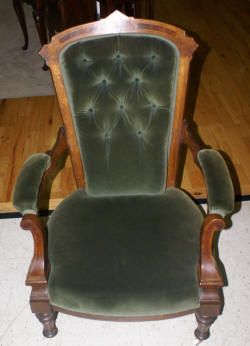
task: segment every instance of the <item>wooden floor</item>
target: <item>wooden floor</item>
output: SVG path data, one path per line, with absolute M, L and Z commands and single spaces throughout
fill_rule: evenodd
M 187 106 L 187 118 L 193 118 L 197 125 L 199 133 L 204 142 L 221 151 L 228 162 L 237 194 L 250 195 L 250 140 L 249 83 L 250 79 L 249 66 L 249 44 L 250 40 L 249 25 L 249 13 L 250 7 L 248 0 L 183 0 L 167 1 L 155 0 L 155 19 L 167 22 L 186 29 L 196 40 L 200 44 L 200 48 L 193 60 Z M 33 153 L 43 152 L 49 149 L 55 141 L 57 130 L 62 123 L 55 96 L 29 98 L 1 100 L 0 105 L 0 212 L 14 211 L 11 202 L 13 188 L 19 171 L 26 158 Z M 57 177 L 53 183 L 50 206 L 52 210 L 61 200 L 75 189 L 75 184 L 69 158 L 64 169 Z M 205 186 L 199 170 L 194 164 L 188 152 L 181 186 L 197 198 L 205 197 Z

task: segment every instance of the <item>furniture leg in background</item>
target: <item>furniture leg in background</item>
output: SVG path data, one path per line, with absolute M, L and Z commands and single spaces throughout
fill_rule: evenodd
M 118 10 L 124 13 L 129 16 L 133 16 L 139 18 L 153 18 L 153 12 L 152 1 L 154 0 L 100 0 L 101 10 L 101 17 L 105 17 L 113 12 L 111 11 Z
M 32 3 L 33 12 L 33 16 L 36 26 L 39 37 L 41 43 L 41 47 L 42 46 L 49 42 L 48 41 L 47 31 L 45 21 L 45 11 L 44 0 L 33 0 Z M 44 70 L 48 70 L 48 68 L 45 62 L 44 63 L 43 68 Z
M 92 0 L 58 0 L 58 10 L 60 21 L 60 31 L 64 30 L 71 27 L 92 21 L 98 20 L 97 19 L 96 1 Z M 54 20 L 53 16 L 51 16 L 51 12 L 49 9 L 48 14 L 48 23 Z
M 15 11 L 19 22 L 24 36 L 24 44 L 22 48 L 24 50 L 26 50 L 28 47 L 28 35 L 26 23 L 23 9 L 23 5 L 22 0 L 14 0 L 12 1 L 13 5 Z
M 47 31 L 45 21 L 45 4 L 44 0 L 13 0 L 13 5 L 21 27 L 23 32 L 25 42 L 23 47 L 22 47 L 25 51 L 28 47 L 28 33 L 27 28 L 24 11 L 23 8 L 23 3 L 25 3 L 31 6 L 33 11 L 33 16 L 37 30 L 40 41 L 42 46 L 47 43 L 48 43 Z M 43 70 L 47 70 L 47 66 L 44 62 Z

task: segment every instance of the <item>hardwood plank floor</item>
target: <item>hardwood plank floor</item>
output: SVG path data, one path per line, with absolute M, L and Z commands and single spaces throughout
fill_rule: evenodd
M 195 37 L 200 46 L 199 50 L 193 59 L 186 113 L 188 118 L 193 118 L 197 125 L 199 133 L 204 142 L 221 151 L 229 164 L 237 194 L 250 195 L 250 123 L 249 100 L 249 44 L 250 40 L 249 25 L 249 16 L 250 8 L 248 0 L 191 0 L 187 2 L 183 0 L 167 2 L 155 0 L 155 19 L 167 22 L 185 29 Z M 57 130 L 62 124 L 56 98 L 52 96 L 2 100 L 0 106 L 0 212 L 14 211 L 11 202 L 13 188 L 19 171 L 26 158 L 33 153 L 44 152 L 51 148 L 55 140 Z M 67 159 L 64 170 L 60 172 L 53 183 L 49 208 L 53 210 L 59 202 L 76 188 L 69 158 Z M 187 153 L 186 162 L 181 186 L 197 198 L 202 198 L 206 196 L 204 181 L 199 170 L 193 162 L 191 155 Z

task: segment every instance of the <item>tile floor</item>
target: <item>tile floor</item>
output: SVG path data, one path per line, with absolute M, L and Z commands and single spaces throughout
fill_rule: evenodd
M 56 346 L 141 346 L 186 346 L 199 344 L 192 334 L 196 325 L 195 318 L 191 315 L 175 319 L 155 322 L 131 323 L 103 322 L 82 319 L 65 315 L 59 314 L 57 321 L 59 332 L 55 338 L 51 339 L 44 338 L 41 333 L 41 325 L 31 313 L 28 302 L 30 289 L 23 284 L 32 254 L 32 239 L 30 233 L 20 230 L 19 225 L 20 219 L 0 220 L 0 346 L 43 346 L 47 345 Z M 205 346 L 245 346 L 250 345 L 250 251 L 250 202 L 243 202 L 240 210 L 232 218 L 233 225 L 231 229 L 222 232 L 219 245 L 220 257 L 224 264 L 227 271 L 228 281 L 228 287 L 224 287 L 225 305 L 223 314 L 212 327 L 210 338 L 202 343 Z

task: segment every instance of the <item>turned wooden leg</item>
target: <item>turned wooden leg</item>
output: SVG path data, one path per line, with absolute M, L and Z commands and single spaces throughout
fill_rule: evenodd
M 58 332 L 58 330 L 55 324 L 55 321 L 58 313 L 53 310 L 51 313 L 37 313 L 36 316 L 38 319 L 43 325 L 43 335 L 48 338 L 51 338 L 55 336 Z
M 43 335 L 48 338 L 54 337 L 58 332 L 55 322 L 57 317 L 57 312 L 53 308 L 50 303 L 48 294 L 48 290 L 47 283 L 38 284 L 32 287 L 31 295 L 30 300 L 31 311 L 35 314 L 38 319 L 43 325 Z M 27 285 L 27 280 L 26 283 Z
M 204 340 L 208 338 L 210 336 L 210 332 L 209 329 L 212 324 L 216 319 L 218 317 L 203 316 L 198 312 L 196 312 L 196 319 L 198 323 L 198 326 L 194 333 L 195 333 L 196 338 L 200 340 Z
M 200 307 L 195 313 L 198 324 L 198 326 L 194 333 L 197 339 L 202 340 L 207 339 L 210 335 L 210 330 L 209 332 L 210 327 L 220 314 L 221 314 L 222 304 L 220 293 L 220 288 L 202 288 L 201 291 L 200 303 Z
M 45 285 L 38 285 L 34 287 L 32 287 L 32 290 L 30 300 L 30 304 L 32 312 L 35 314 L 38 319 L 43 325 L 43 335 L 48 338 L 51 338 L 55 336 L 58 332 L 58 330 L 55 324 L 56 319 L 57 317 L 57 313 L 50 304 L 48 296 L 47 285 L 48 284 L 43 284 Z

